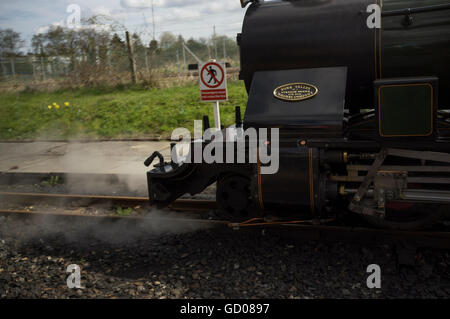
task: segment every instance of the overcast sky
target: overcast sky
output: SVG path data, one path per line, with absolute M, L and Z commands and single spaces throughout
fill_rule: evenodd
M 12 0 L 0 0 L 0 28 L 11 28 L 21 33 L 28 47 L 33 34 L 44 31 L 52 24 L 65 25 L 70 13 L 65 12 L 70 4 L 80 5 L 82 17 L 88 17 L 94 14 L 101 14 L 109 16 L 124 25 L 132 32 L 137 32 L 147 41 L 151 39 L 152 31 L 152 19 L 151 0 Z M 216 33 L 234 37 L 241 29 L 245 9 L 241 9 L 239 0 L 153 0 L 157 39 L 165 31 L 170 31 L 175 34 L 180 34 L 186 39 L 191 38 L 210 37 L 213 32 L 213 26 L 216 25 Z

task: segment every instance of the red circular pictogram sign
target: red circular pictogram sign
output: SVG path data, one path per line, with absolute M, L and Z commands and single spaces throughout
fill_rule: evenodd
M 214 62 L 210 62 L 206 64 L 205 64 L 202 69 L 200 73 L 200 77 L 202 82 L 206 87 L 211 88 L 216 88 L 220 86 L 223 82 L 225 77 L 224 76 L 224 71 L 220 64 Z M 214 66 L 218 68 L 221 73 L 222 76 L 220 81 L 216 78 L 219 78 L 211 72 L 210 72 L 208 68 L 210 66 Z M 216 82 L 216 84 L 212 85 L 206 82 L 203 76 L 204 76 L 204 72 L 206 69 L 208 75 L 209 74 Z

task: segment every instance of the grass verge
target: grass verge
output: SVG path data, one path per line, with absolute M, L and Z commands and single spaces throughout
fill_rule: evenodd
M 119 89 L 115 88 L 63 90 L 52 92 L 38 92 L 0 93 L 0 139 L 59 139 L 82 138 L 132 138 L 169 137 L 173 129 L 179 127 L 185 127 L 192 131 L 194 119 L 201 119 L 204 114 L 208 115 L 213 126 L 213 112 L 212 103 L 200 103 L 200 93 L 198 85 L 194 84 L 179 87 L 163 89 L 147 89 L 136 87 Z M 247 96 L 243 82 L 235 81 L 228 83 L 229 100 L 221 105 L 221 114 L 222 124 L 226 126 L 234 123 L 234 106 L 239 105 L 244 112 Z

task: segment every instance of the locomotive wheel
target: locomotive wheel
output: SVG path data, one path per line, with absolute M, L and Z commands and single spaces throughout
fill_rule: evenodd
M 217 182 L 216 197 L 216 201 L 218 205 L 218 212 L 220 216 L 232 220 L 240 220 L 251 217 L 251 209 L 252 205 L 251 194 L 251 188 L 250 190 L 251 183 L 250 179 L 244 176 L 232 174 L 234 175 L 227 175 L 223 177 Z
M 410 203 L 412 204 L 402 206 L 399 204 L 391 206 L 390 208 L 386 208 L 386 215 L 384 219 L 370 216 L 364 216 L 365 220 L 376 227 L 388 229 L 405 230 L 412 230 L 430 228 L 443 218 L 445 210 L 449 208 L 445 206 L 437 207 L 428 205 Z

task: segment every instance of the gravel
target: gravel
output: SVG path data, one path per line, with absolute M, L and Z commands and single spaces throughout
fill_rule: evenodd
M 0 216 L 0 298 L 250 298 L 450 298 L 450 252 L 423 250 L 418 253 L 415 267 L 397 268 L 395 251 L 389 246 L 363 246 L 358 244 L 311 242 L 300 241 L 280 233 L 269 233 L 265 235 L 258 231 L 236 231 L 220 228 L 182 230 L 176 227 L 177 233 L 157 232 L 133 223 L 123 224 L 86 223 L 71 219 L 38 220 L 13 216 L 5 217 Z M 67 276 L 66 269 L 69 264 L 78 264 L 81 269 L 81 289 L 69 289 L 66 284 Z M 369 275 L 366 271 L 368 265 L 374 263 L 381 266 L 381 289 L 369 289 L 365 283 Z

